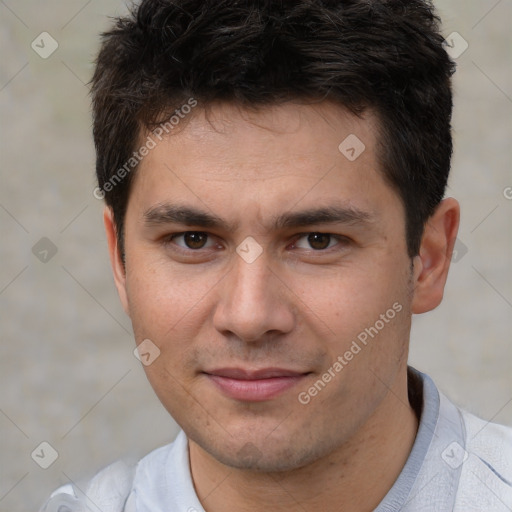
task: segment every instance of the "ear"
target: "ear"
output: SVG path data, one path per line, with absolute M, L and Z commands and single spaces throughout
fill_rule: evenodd
M 114 220 L 112 208 L 105 206 L 103 216 L 107 239 L 111 264 L 113 272 L 114 281 L 123 307 L 129 317 L 129 308 L 126 287 L 126 275 L 124 266 L 122 262 L 121 255 L 119 250 L 116 225 Z
M 422 313 L 432 310 L 438 306 L 442 300 L 456 238 L 458 232 L 460 216 L 460 205 L 454 198 L 446 198 L 438 206 L 433 214 L 426 223 L 423 234 L 419 253 L 414 259 L 414 291 L 412 303 L 412 312 L 416 314 Z

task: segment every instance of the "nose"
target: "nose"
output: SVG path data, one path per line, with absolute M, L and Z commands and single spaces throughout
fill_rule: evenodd
M 269 267 L 267 259 L 263 253 L 257 260 L 249 263 L 237 255 L 234 255 L 234 266 L 223 281 L 219 290 L 219 298 L 213 319 L 214 327 L 225 336 L 235 337 L 247 343 L 253 343 L 266 340 L 270 337 L 288 333 L 293 329 L 295 317 L 290 299 L 290 292 L 286 286 Z

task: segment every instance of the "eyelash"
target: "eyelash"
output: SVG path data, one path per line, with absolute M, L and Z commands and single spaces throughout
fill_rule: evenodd
M 324 249 L 304 249 L 302 250 L 318 253 L 326 253 L 333 249 L 338 245 L 346 245 L 351 243 L 351 241 L 348 237 L 325 232 L 311 231 L 313 232 L 299 233 L 294 238 L 293 245 L 296 245 L 299 240 L 312 234 L 319 235 L 325 235 L 331 237 L 331 239 L 337 240 L 338 244 L 332 247 L 328 247 Z M 201 231 L 186 231 L 166 236 L 163 240 L 164 246 L 175 245 L 174 250 L 176 250 L 188 253 L 199 253 L 204 250 L 210 249 L 204 247 L 197 249 L 186 248 L 172 243 L 177 238 L 183 237 L 188 234 L 201 234 L 211 238 L 211 234 Z

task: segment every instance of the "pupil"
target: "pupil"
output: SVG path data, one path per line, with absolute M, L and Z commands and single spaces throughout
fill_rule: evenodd
M 185 239 L 186 245 L 190 248 L 194 249 L 198 249 L 202 248 L 205 244 L 206 240 L 206 234 L 197 232 L 190 232 L 185 235 Z
M 330 235 L 322 233 L 313 233 L 308 236 L 308 241 L 313 248 L 318 250 L 327 248 L 330 242 Z

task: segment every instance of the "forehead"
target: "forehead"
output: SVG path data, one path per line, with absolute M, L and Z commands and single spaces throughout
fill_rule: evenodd
M 310 105 L 290 103 L 254 109 L 244 109 L 232 104 L 216 104 L 204 109 L 198 107 L 177 129 L 157 143 L 140 164 L 133 183 L 130 201 L 145 211 L 159 204 L 186 201 L 206 209 L 230 211 L 239 215 L 256 214 L 260 217 L 278 214 L 277 208 L 290 209 L 300 201 L 304 208 L 317 206 L 319 200 L 329 203 L 344 203 L 348 206 L 367 211 L 374 210 L 374 203 L 383 193 L 396 197 L 383 178 L 376 155 L 377 133 L 377 120 L 370 111 L 360 118 L 329 101 Z
M 221 103 L 209 104 L 202 108 L 198 108 L 183 120 L 181 126 L 165 139 L 167 143 L 174 147 L 175 155 L 182 164 L 195 163 L 200 159 L 214 165 L 217 160 L 232 161 L 238 166 L 243 165 L 246 173 L 253 164 L 274 162 L 275 171 L 285 161 L 325 163 L 328 158 L 337 159 L 340 155 L 340 150 L 346 150 L 355 143 L 358 154 L 364 146 L 363 163 L 374 154 L 377 135 L 377 118 L 370 110 L 361 117 L 357 117 L 339 105 L 325 101 L 314 104 L 286 103 L 248 109 L 231 103 Z M 255 171 L 262 177 L 262 173 L 272 173 L 272 166 L 260 165 Z M 195 146 L 195 152 L 178 150 L 186 147 Z M 339 147 L 347 138 L 349 143 L 347 147 Z M 301 171 L 303 166 L 298 166 L 297 173 Z M 216 168 L 217 173 L 222 169 Z

